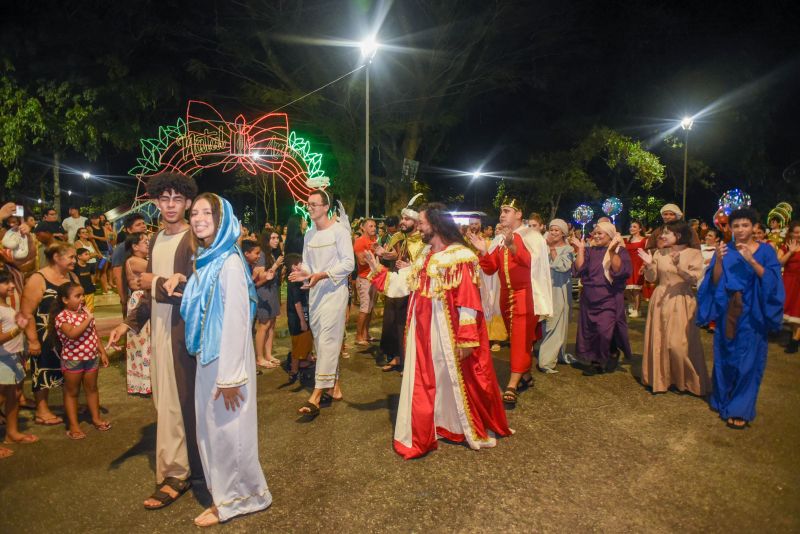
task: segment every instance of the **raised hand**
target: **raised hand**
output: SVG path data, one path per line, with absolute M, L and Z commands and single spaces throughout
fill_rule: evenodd
M 574 236 L 572 237 L 571 237 L 569 241 L 571 246 L 572 246 L 577 250 L 582 252 L 585 248 L 585 244 L 584 240 L 578 237 Z
M 478 234 L 474 232 L 467 232 L 467 237 L 472 245 L 480 252 L 484 255 L 487 251 L 486 243 L 483 237 Z
M 0 221 L 4 220 L 11 216 L 15 212 L 16 208 L 16 204 L 13 202 L 8 202 L 0 207 Z
M 800 241 L 794 240 L 790 240 L 787 245 L 788 251 L 790 253 L 794 253 L 800 251 Z
M 363 254 L 363 258 L 365 262 L 369 265 L 370 269 L 374 272 L 379 270 L 378 262 L 374 253 L 370 250 L 366 250 Z
M 638 255 L 647 266 L 652 265 L 653 261 L 653 257 L 651 253 L 642 248 L 641 248 L 637 250 Z
M 399 270 L 407 267 L 411 265 L 411 264 L 412 263 L 401 260 L 397 260 L 395 263 L 395 267 Z
M 275 261 L 273 265 L 273 268 L 276 269 L 283 265 L 284 261 L 284 257 L 285 256 L 281 255 Z
M 718 258 L 718 259 L 722 259 L 727 254 L 728 250 L 727 244 L 725 242 L 721 241 L 720 241 L 716 248 L 716 254 Z

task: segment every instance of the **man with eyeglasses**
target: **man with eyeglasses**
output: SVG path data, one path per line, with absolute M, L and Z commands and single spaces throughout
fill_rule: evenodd
M 314 190 L 308 196 L 307 209 L 314 226 L 304 235 L 303 262 L 294 266 L 288 278 L 292 282 L 304 282 L 303 289 L 309 290 L 309 325 L 312 331 L 317 359 L 315 369 L 315 388 L 306 403 L 297 412 L 312 418 L 318 416 L 321 403 L 343 399 L 339 378 L 339 359 L 345 332 L 349 277 L 355 266 L 353 246 L 349 230 L 334 217 L 329 217 L 330 200 L 325 190 Z

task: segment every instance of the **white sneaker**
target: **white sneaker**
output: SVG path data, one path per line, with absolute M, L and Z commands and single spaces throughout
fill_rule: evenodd
M 639 317 L 639 313 L 637 310 L 633 309 L 631 309 L 629 315 L 632 318 L 637 318 Z
M 492 345 L 490 349 L 493 352 L 499 352 L 501 349 L 501 345 L 496 343 Z

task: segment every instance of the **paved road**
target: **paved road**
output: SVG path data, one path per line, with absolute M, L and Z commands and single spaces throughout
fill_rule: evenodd
M 269 511 L 232 521 L 224 527 L 227 532 L 410 532 L 414 531 L 615 532 L 796 532 L 800 531 L 800 358 L 787 356 L 773 343 L 754 425 L 743 432 L 729 431 L 701 399 L 673 393 L 651 396 L 636 382 L 637 362 L 612 375 L 585 378 L 576 370 L 561 366 L 559 375 L 537 375 L 535 390 L 522 394 L 518 408 L 508 415 L 516 436 L 500 441 L 496 449 L 474 452 L 458 445 L 442 443 L 439 450 L 420 460 L 404 461 L 392 452 L 390 442 L 400 384 L 399 373 L 381 374 L 369 353 L 355 353 L 341 364 L 346 400 L 327 409 L 312 423 L 299 422 L 294 411 L 305 400 L 306 392 L 285 384 L 286 374 L 278 368 L 258 377 L 260 457 L 275 501 Z M 163 511 L 145 512 L 140 505 L 153 483 L 154 412 L 150 400 L 125 395 L 124 362 L 118 359 L 100 377 L 102 403 L 115 426 L 109 433 L 99 433 L 87 426 L 88 439 L 77 442 L 66 440 L 63 428 L 32 427 L 28 412 L 24 422 L 43 439 L 38 444 L 13 446 L 17 454 L 0 462 L 0 532 L 196 532 L 191 520 L 203 507 L 189 495 Z M 502 382 L 508 377 L 508 352 L 495 353 L 495 366 Z M 644 319 L 631 320 L 633 350 L 640 351 Z M 114 323 L 112 309 L 99 312 L 104 328 Z M 286 354 L 288 339 L 278 339 L 277 354 Z M 702 334 L 710 362 L 710 335 Z M 60 393 L 54 394 L 54 404 L 60 404 Z

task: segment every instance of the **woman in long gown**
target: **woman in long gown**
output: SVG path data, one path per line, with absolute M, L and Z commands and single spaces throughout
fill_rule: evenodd
M 690 228 L 684 221 L 673 221 L 665 225 L 659 237 L 659 249 L 651 253 L 641 249 L 637 253 L 645 265 L 644 278 L 658 284 L 651 297 L 645 331 L 641 383 L 652 388 L 653 393 L 666 392 L 672 385 L 680 391 L 688 391 L 699 396 L 705 396 L 711 388 L 701 343 L 699 329 L 695 324 L 697 303 L 693 288 L 702 274 L 704 266 L 701 252 L 688 246 L 690 242 Z
M 783 279 L 786 298 L 783 315 L 783 320 L 791 326 L 792 336 L 785 350 L 786 353 L 791 354 L 797 353 L 800 343 L 800 221 L 792 221 L 788 228 L 785 241 L 778 253 L 778 258 L 783 268 Z
M 150 374 L 151 348 L 151 331 L 149 320 L 138 333 L 128 332 L 126 338 L 126 367 L 127 389 L 128 394 L 150 395 L 152 391 Z M 137 232 L 127 236 L 125 246 L 128 257 L 125 262 L 125 280 L 129 280 L 147 270 L 147 257 L 149 253 L 149 239 L 147 233 Z M 138 306 L 145 291 L 140 289 L 130 293 L 126 310 L 129 314 Z
M 542 329 L 543 336 L 538 353 L 538 366 L 540 370 L 548 374 L 557 373 L 556 366 L 557 362 L 570 364 L 575 360 L 572 355 L 565 352 L 572 301 L 572 286 L 571 281 L 572 267 L 574 260 L 574 252 L 572 248 L 566 241 L 568 230 L 566 222 L 560 219 L 554 219 L 550 223 L 546 239 L 549 249 L 549 259 L 551 275 L 553 302 L 553 314 L 544 321 Z
M 186 323 L 186 349 L 197 358 L 195 394 L 198 445 L 207 486 L 214 503 L 194 520 L 196 525 L 205 527 L 229 520 L 234 517 L 267 509 L 272 501 L 258 456 L 255 352 L 251 333 L 256 301 L 255 290 L 242 254 L 236 243 L 240 234 L 240 225 L 229 202 L 215 194 L 198 195 L 191 207 L 190 224 L 195 237 L 195 269 L 183 291 L 181 314 Z M 165 288 L 171 293 L 185 279 L 179 274 L 171 278 Z
M 753 238 L 753 227 L 757 220 L 754 212 L 748 209 L 734 210 L 728 218 L 734 239 L 730 244 L 720 243 L 698 293 L 698 324 L 708 324 L 711 320 L 716 321 L 714 344 L 713 390 L 709 404 L 731 429 L 743 429 L 755 418 L 757 397 L 766 364 L 768 348 L 767 332 L 777 330 L 781 327 L 784 299 L 784 288 L 781 281 L 780 264 L 771 245 L 756 242 Z
M 624 295 L 625 283 L 631 272 L 631 262 L 622 238 L 610 222 L 598 222 L 593 231 L 588 246 L 580 239 L 574 238 L 570 241 L 576 251 L 576 258 L 573 267 L 574 276 L 580 277 L 583 287 L 580 299 L 580 310 L 576 340 L 576 356 L 584 368 L 584 375 L 589 376 L 613 371 L 617 368 L 620 350 L 630 360 L 631 352 L 624 306 Z
M 638 318 L 643 284 L 643 263 L 637 251 L 644 249 L 648 239 L 643 235 L 643 227 L 641 222 L 635 220 L 630 223 L 630 238 L 625 240 L 625 246 L 631 259 L 632 266 L 632 270 L 631 274 L 626 282 L 626 291 L 630 303 L 628 307 L 630 318 Z

